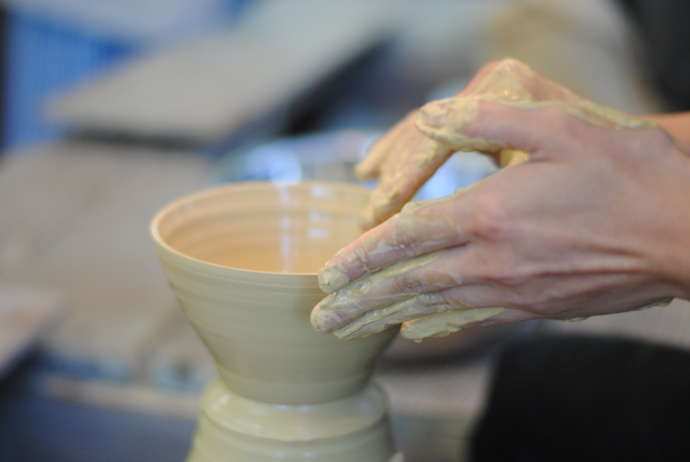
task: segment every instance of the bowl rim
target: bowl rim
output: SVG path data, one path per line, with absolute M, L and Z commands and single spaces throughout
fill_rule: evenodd
M 191 263 L 200 268 L 204 267 L 217 273 L 230 275 L 234 274 L 274 276 L 278 278 L 317 278 L 318 272 L 286 272 L 255 270 L 209 262 L 192 256 L 173 247 L 160 235 L 160 224 L 172 211 L 203 198 L 210 197 L 231 191 L 236 192 L 244 190 L 278 190 L 322 188 L 332 190 L 347 190 L 358 193 L 369 194 L 370 191 L 363 186 L 351 183 L 330 181 L 314 181 L 310 180 L 296 183 L 292 182 L 251 181 L 234 183 L 210 187 L 182 196 L 168 203 L 159 209 L 153 216 L 149 224 L 149 230 L 155 244 L 161 250 L 181 261 Z

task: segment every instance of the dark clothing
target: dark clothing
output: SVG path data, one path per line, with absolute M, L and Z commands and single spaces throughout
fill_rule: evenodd
M 690 460 L 690 352 L 670 347 L 633 340 L 587 336 L 551 335 L 520 341 L 506 347 L 497 360 L 485 410 L 476 427 L 471 440 L 470 461 L 475 462 L 581 462 L 585 461 L 666 462 Z
M 690 110 L 690 0 L 617 0 L 624 10 L 639 35 L 642 47 L 642 60 L 654 85 L 664 99 L 668 111 Z

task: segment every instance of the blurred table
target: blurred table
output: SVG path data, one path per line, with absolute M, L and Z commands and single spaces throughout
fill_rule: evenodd
M 190 153 L 74 142 L 64 142 L 9 156 L 0 169 L 0 273 L 4 281 L 40 287 L 60 294 L 70 314 L 42 340 L 46 361 L 56 370 L 79 376 L 119 381 L 155 382 L 159 378 L 153 373 L 169 352 L 175 356 L 181 348 L 170 346 L 172 335 L 180 343 L 193 343 L 187 350 L 203 350 L 192 336 L 175 335 L 178 313 L 175 301 L 162 277 L 148 233 L 148 221 L 158 208 L 174 198 L 203 186 L 207 173 L 207 166 L 202 158 Z M 173 363 L 165 374 L 188 369 Z

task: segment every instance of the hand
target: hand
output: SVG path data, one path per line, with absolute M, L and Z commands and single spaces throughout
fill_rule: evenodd
M 419 111 L 413 111 L 373 145 L 368 155 L 356 168 L 356 175 L 363 179 L 378 178 L 378 184 L 372 195 L 368 206 L 362 214 L 361 224 L 364 229 L 368 229 L 384 221 L 399 211 L 450 156 L 456 151 L 480 151 L 492 154 L 501 154 L 486 140 L 464 140 L 451 146 L 436 137 L 429 137 L 414 125 Z M 575 105 L 590 103 L 567 89 L 544 78 L 519 61 L 508 59 L 490 63 L 483 67 L 466 87 L 453 99 L 468 102 L 480 99 L 509 101 L 514 104 L 558 101 Z M 583 108 L 593 119 L 597 116 Z M 466 117 L 467 113 L 455 113 Z M 609 123 L 605 118 L 601 118 L 604 123 Z
M 348 338 L 376 333 L 390 325 L 403 323 L 402 335 L 415 339 L 447 334 L 470 325 L 483 325 L 539 318 L 568 319 L 629 310 L 672 297 L 687 297 L 690 280 L 690 211 L 686 205 L 690 190 L 690 161 L 667 133 L 652 124 L 583 99 L 536 75 L 523 65 L 511 61 L 497 64 L 471 85 L 474 89 L 447 100 L 430 103 L 419 111 L 416 122 L 419 131 L 452 152 L 467 149 L 496 153 L 512 148 L 531 153 L 528 161 L 507 168 L 448 198 L 406 205 L 402 212 L 361 236 L 329 261 L 319 277 L 323 289 L 331 293 L 312 311 L 314 328 Z

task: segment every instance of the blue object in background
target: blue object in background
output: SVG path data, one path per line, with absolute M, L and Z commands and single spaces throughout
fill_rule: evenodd
M 94 73 L 121 61 L 134 53 L 135 45 L 120 43 L 103 38 L 90 37 L 75 30 L 30 14 L 19 12 L 11 12 L 8 17 L 7 70 L 5 106 L 5 136 L 4 149 L 14 149 L 30 143 L 56 137 L 61 133 L 60 128 L 45 122 L 41 113 L 43 101 L 60 89 L 65 88 Z
M 44 101 L 60 90 L 66 88 L 120 63 L 145 48 L 145 44 L 91 35 L 78 29 L 29 12 L 11 9 L 8 13 L 6 85 L 4 102 L 5 120 L 3 150 L 20 148 L 30 144 L 58 137 L 62 132 L 61 128 L 46 121 L 41 114 Z M 208 14 L 215 21 L 221 16 L 230 22 L 238 19 L 252 0 L 222 0 L 221 9 Z

